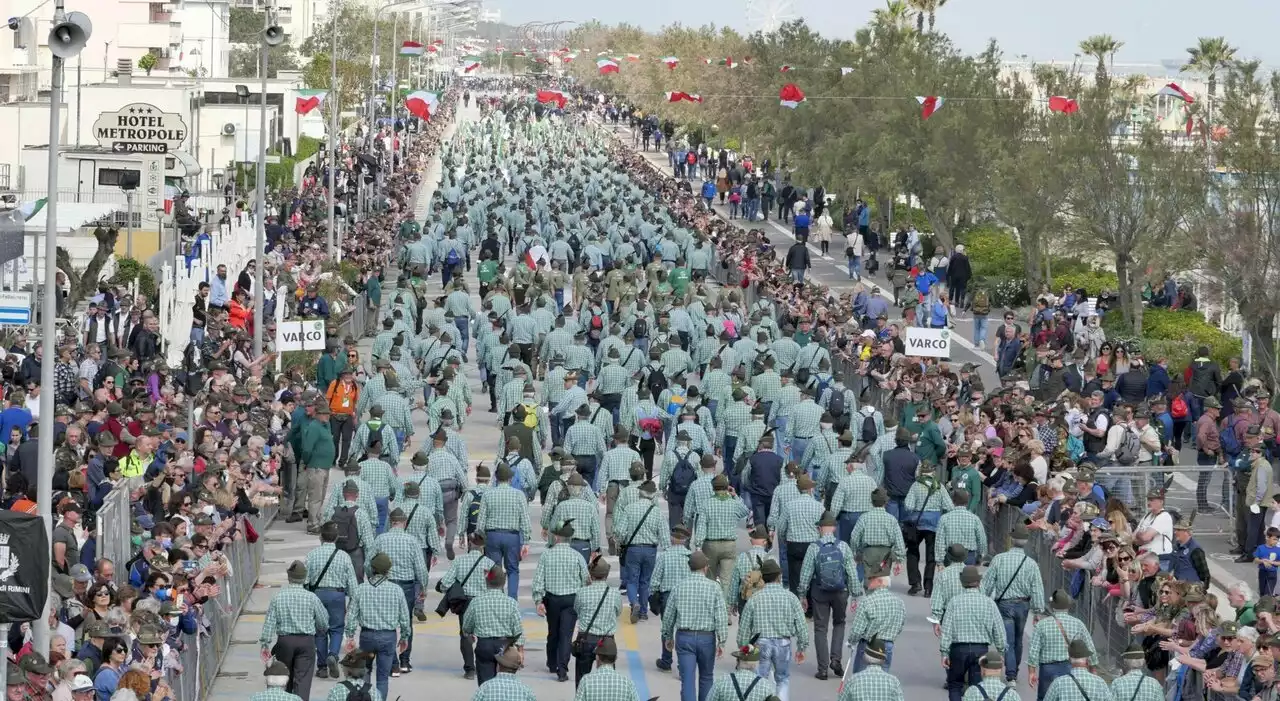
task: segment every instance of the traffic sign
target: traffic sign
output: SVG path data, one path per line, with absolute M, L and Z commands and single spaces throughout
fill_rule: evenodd
M 0 292 L 0 325 L 30 325 L 32 321 L 31 315 L 29 294 L 20 292 Z
M 128 154 L 133 153 L 158 154 L 168 154 L 168 144 L 164 143 L 128 142 L 113 142 L 111 146 L 112 152 Z
M 187 124 L 180 113 L 166 113 L 156 106 L 145 103 L 131 103 L 114 112 L 102 112 L 93 125 L 94 135 L 100 145 L 118 153 L 163 153 L 181 148 L 188 135 Z M 134 150 L 118 150 L 117 144 L 123 144 L 120 148 Z

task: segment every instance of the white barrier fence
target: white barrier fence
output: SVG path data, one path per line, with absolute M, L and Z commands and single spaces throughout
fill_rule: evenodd
M 166 360 L 171 367 L 181 366 L 183 352 L 191 333 L 194 303 L 197 296 L 199 283 L 213 281 L 218 265 L 225 265 L 228 271 L 228 286 L 234 285 L 234 277 L 255 255 L 256 229 L 246 218 L 245 222 L 222 226 L 210 233 L 207 240 L 201 237 L 199 255 L 190 259 L 180 258 L 163 266 L 158 284 L 158 316 L 162 338 L 167 342 Z

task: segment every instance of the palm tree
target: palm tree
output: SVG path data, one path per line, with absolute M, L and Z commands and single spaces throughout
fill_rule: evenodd
M 881 27 L 903 30 L 909 26 L 909 16 L 910 12 L 906 0 L 886 0 L 884 8 L 873 10 L 873 22 Z
M 1194 71 L 1206 74 L 1208 78 L 1208 96 L 1211 103 L 1215 98 L 1218 74 L 1221 70 L 1234 64 L 1237 49 L 1226 42 L 1225 37 L 1202 37 L 1198 39 L 1198 45 L 1187 49 L 1189 60 L 1180 70 L 1187 71 Z
M 1095 82 L 1098 87 L 1106 89 L 1110 87 L 1110 78 L 1108 72 L 1107 63 L 1124 44 L 1107 34 L 1092 36 L 1081 42 L 1079 46 L 1082 53 L 1095 57 L 1097 61 L 1097 65 L 1095 73 Z
M 936 19 L 936 11 L 945 4 L 947 0 L 907 0 L 908 9 L 915 13 L 917 33 L 923 34 L 925 29 L 925 21 L 927 16 L 929 33 L 933 32 Z

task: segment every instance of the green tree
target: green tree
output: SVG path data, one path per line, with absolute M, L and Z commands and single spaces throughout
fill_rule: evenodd
M 946 4 L 946 0 L 906 0 L 910 10 L 914 12 L 916 16 L 916 23 L 917 33 L 923 34 L 925 30 L 925 22 L 927 18 L 929 32 L 933 33 L 935 23 L 937 10 Z
M 259 77 L 261 55 L 259 46 L 251 44 L 237 46 L 232 49 L 229 61 L 229 76 L 239 78 L 254 78 Z M 268 55 L 268 64 L 267 77 L 274 78 L 279 71 L 294 71 L 299 69 L 297 55 L 287 40 L 282 45 L 267 47 Z
M 1210 103 L 1215 99 L 1219 73 L 1234 64 L 1237 49 L 1228 44 L 1225 37 L 1200 37 L 1196 46 L 1187 49 L 1189 58 L 1181 70 L 1186 71 L 1193 71 L 1205 74 L 1208 80 L 1208 95 Z
M 263 13 L 257 12 L 252 9 L 239 7 L 232 7 L 230 11 L 228 32 L 230 43 L 256 43 L 264 25 L 264 18 Z
M 1079 46 L 1081 52 L 1096 59 L 1097 63 L 1095 71 L 1095 84 L 1104 90 L 1109 87 L 1110 83 L 1108 64 L 1124 43 L 1107 34 L 1093 35 L 1081 42 Z
M 158 63 L 158 58 L 154 53 L 148 52 L 139 59 L 137 63 L 138 68 L 144 71 L 149 76 Z
M 910 21 L 910 8 L 906 0 L 885 0 L 885 7 L 873 10 L 873 23 L 877 28 L 902 29 L 909 27 Z

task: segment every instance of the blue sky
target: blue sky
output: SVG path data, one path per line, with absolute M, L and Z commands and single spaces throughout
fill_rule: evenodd
M 1199 36 L 1224 36 L 1239 49 L 1239 58 L 1259 58 L 1267 65 L 1280 66 L 1280 44 L 1274 41 L 1274 28 L 1280 25 L 1280 3 L 1275 0 L 1223 0 L 1209 4 L 1187 0 L 1074 0 L 1062 3 L 1045 0 L 951 0 L 938 12 L 937 29 L 946 32 L 966 51 L 979 51 L 990 38 L 996 38 L 1010 60 L 1024 54 L 1034 59 L 1071 61 L 1079 41 L 1092 34 L 1107 33 L 1126 43 L 1116 57 L 1116 63 L 1156 63 L 1168 59 L 1180 59 Z M 531 21 L 573 20 L 586 21 L 594 18 L 606 23 L 628 22 L 652 29 L 675 22 L 696 25 L 711 23 L 749 30 L 746 14 L 747 0 L 718 0 L 625 2 L 593 0 L 484 0 L 485 8 L 501 10 L 503 22 L 515 24 Z M 885 0 L 790 0 L 791 12 L 833 36 L 850 37 Z

